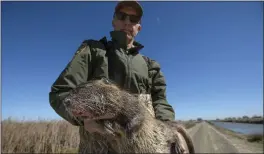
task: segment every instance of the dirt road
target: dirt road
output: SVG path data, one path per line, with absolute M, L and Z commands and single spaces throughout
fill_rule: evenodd
M 255 144 L 246 143 L 245 141 L 241 140 L 235 138 L 221 133 L 212 126 L 205 122 L 202 122 L 191 128 L 188 131 L 194 142 L 194 146 L 196 151 L 196 153 L 263 153 L 263 147 L 257 146 L 255 146 Z

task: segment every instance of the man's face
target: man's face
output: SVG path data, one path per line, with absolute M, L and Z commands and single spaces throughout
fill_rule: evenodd
M 134 39 L 134 38 L 138 33 L 141 29 L 141 26 L 139 22 L 134 23 L 129 20 L 127 16 L 125 20 L 121 20 L 116 17 L 115 17 L 112 22 L 112 23 L 114 30 L 119 31 L 123 31 L 127 33 L 127 40 L 130 41 Z M 136 11 L 136 10 L 132 9 L 134 8 L 129 7 L 125 7 L 121 9 L 120 10 L 121 14 L 124 13 L 129 15 L 133 15 L 137 16 L 138 15 Z

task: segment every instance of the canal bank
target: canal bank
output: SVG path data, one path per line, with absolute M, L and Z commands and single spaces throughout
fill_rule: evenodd
M 240 133 L 246 135 L 254 135 L 258 134 L 259 135 L 263 135 L 263 124 L 244 123 L 230 122 L 225 122 L 211 121 L 211 123 L 215 125 L 223 128 L 228 129 L 237 133 Z
M 249 142 L 263 143 L 263 125 L 261 124 L 255 124 L 241 123 L 223 122 L 208 121 L 208 123 L 212 125 L 220 131 L 226 134 L 227 134 L 231 135 L 240 139 L 246 140 Z
M 253 132 L 248 130 L 246 134 L 244 129 L 244 133 L 239 132 L 242 130 L 240 129 L 235 129 L 233 128 L 237 128 L 238 125 L 237 125 L 231 129 L 231 127 L 227 128 L 227 126 L 221 125 L 218 122 L 218 124 L 211 121 L 207 121 L 207 123 L 214 127 L 216 129 L 227 137 L 233 144 L 235 146 L 239 149 L 240 153 L 263 153 L 263 131 L 262 134 L 252 134 L 248 132 Z M 246 128 L 248 127 L 243 128 L 245 129 Z M 252 126 L 251 124 L 250 126 Z M 256 132 L 258 132 L 257 130 Z

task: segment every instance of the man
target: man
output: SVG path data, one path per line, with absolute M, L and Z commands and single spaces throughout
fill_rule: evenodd
M 171 105 L 166 101 L 166 83 L 159 64 L 155 61 L 145 57 L 140 54 L 140 50 L 144 47 L 141 44 L 135 41 L 135 37 L 141 30 L 141 19 L 143 15 L 142 7 L 135 1 L 121 1 L 116 6 L 112 22 L 113 30 L 111 33 L 112 41 L 107 41 L 105 37 L 99 41 L 95 40 L 87 40 L 83 42 L 70 62 L 62 72 L 52 86 L 49 96 L 52 108 L 62 117 L 69 122 L 74 125 L 80 126 L 80 133 L 81 143 L 89 136 L 85 130 L 82 120 L 72 118 L 67 112 L 61 101 L 68 93 L 71 89 L 75 88 L 78 84 L 84 83 L 93 78 L 100 78 L 105 77 L 110 79 L 117 83 L 121 87 L 128 90 L 132 93 L 152 94 L 151 95 L 156 118 L 165 121 L 174 120 L 174 111 Z

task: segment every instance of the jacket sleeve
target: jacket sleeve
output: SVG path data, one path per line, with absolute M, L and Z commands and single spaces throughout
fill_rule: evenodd
M 63 98 L 68 95 L 69 91 L 76 87 L 78 85 L 86 81 L 93 76 L 94 77 L 97 73 L 97 77 L 98 76 L 102 75 L 104 71 L 107 71 L 103 68 L 105 61 L 105 59 L 101 56 L 96 55 L 92 53 L 88 44 L 89 41 L 84 41 L 78 49 L 72 59 L 64 69 L 54 83 L 52 84 L 50 93 L 49 94 L 49 101 L 51 106 L 55 111 L 61 117 L 69 122 L 74 125 L 83 125 L 83 121 L 79 119 L 73 118 L 67 111 L 62 102 Z M 96 65 L 99 65 L 103 67 L 96 67 Z M 92 62 L 96 60 L 94 59 L 98 60 L 96 62 Z
M 157 119 L 164 121 L 170 121 L 175 119 L 175 113 L 173 107 L 167 102 L 166 93 L 166 81 L 164 76 L 161 70 L 159 63 L 153 60 L 150 60 L 150 70 L 149 70 L 151 75 L 152 81 L 151 95 L 152 97 L 153 105 L 155 113 Z

